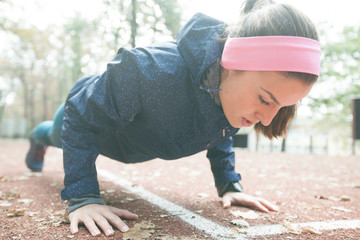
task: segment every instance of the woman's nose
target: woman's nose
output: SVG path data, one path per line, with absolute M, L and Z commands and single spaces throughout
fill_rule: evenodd
M 262 125 L 267 126 L 271 123 L 273 119 L 276 115 L 279 109 L 277 108 L 273 108 L 275 109 L 267 109 L 257 113 L 257 117 L 261 123 Z

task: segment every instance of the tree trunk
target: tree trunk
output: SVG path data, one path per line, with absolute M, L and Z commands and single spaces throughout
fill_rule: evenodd
M 48 71 L 47 73 L 46 71 L 45 76 L 42 82 L 43 82 L 42 97 L 42 101 L 43 111 L 42 120 L 48 120 L 49 118 L 49 108 L 48 110 L 49 105 L 48 90 L 49 92 L 48 79 Z
M 132 6 L 132 12 L 131 17 L 132 15 L 131 22 L 131 46 L 134 48 L 136 45 L 137 26 L 136 17 L 137 8 L 136 7 L 136 0 L 132 0 L 131 2 Z
M 285 152 L 286 150 L 286 138 L 284 138 L 282 139 L 281 152 Z

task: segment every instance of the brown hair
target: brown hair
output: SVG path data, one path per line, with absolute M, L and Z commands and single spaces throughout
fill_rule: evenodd
M 241 16 L 240 23 L 235 31 L 230 31 L 229 36 L 234 37 L 270 36 L 299 36 L 318 40 L 318 36 L 317 31 L 314 25 L 308 17 L 293 7 L 287 4 L 276 4 L 271 0 L 247 0 L 244 4 Z M 260 122 L 255 125 L 255 129 L 257 133 L 262 133 L 270 139 L 286 135 L 286 131 L 289 124 L 295 115 L 297 106 L 293 104 L 292 106 L 282 107 L 268 126 L 264 126 Z M 287 77 L 297 79 L 307 84 L 312 84 L 317 80 L 317 76 L 312 74 L 293 72 L 283 72 Z

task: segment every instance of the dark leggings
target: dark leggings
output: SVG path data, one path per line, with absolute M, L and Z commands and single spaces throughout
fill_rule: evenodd
M 53 121 L 45 121 L 36 126 L 32 133 L 33 138 L 37 144 L 45 146 L 54 146 L 59 148 L 63 147 L 60 139 L 60 135 L 63 123 L 64 109 L 64 104 L 62 104 L 55 113 Z

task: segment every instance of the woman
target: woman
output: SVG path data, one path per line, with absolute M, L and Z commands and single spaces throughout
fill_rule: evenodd
M 256 208 L 264 212 L 277 211 L 277 206 L 263 199 L 244 194 L 239 183 L 241 176 L 234 171 L 235 158 L 231 138 L 241 127 L 249 127 L 255 124 L 255 129 L 270 138 L 285 135 L 287 125 L 294 115 L 297 102 L 308 94 L 319 74 L 320 64 L 320 47 L 315 27 L 308 18 L 289 5 L 260 0 L 250 0 L 245 3 L 238 29 L 228 34 L 225 23 L 201 14 L 195 15 L 178 34 L 176 41 L 153 45 L 146 48 L 121 49 L 102 75 L 94 75 L 79 80 L 70 92 L 64 108 L 59 109 L 54 122 L 50 121 L 40 124 L 34 131 L 31 138 L 31 147 L 26 159 L 29 168 L 36 171 L 42 171 L 44 153 L 47 145 L 62 147 L 64 156 L 65 188 L 62 192 L 62 200 L 69 200 L 68 208 L 72 234 L 78 232 L 78 223 L 84 223 L 93 236 L 100 235 L 99 226 L 107 236 L 115 234 L 110 224 L 122 231 L 129 230 L 120 218 L 133 219 L 137 216 L 125 210 L 105 206 L 100 194 L 96 175 L 95 160 L 99 154 L 127 163 L 141 162 L 156 158 L 172 160 L 207 150 L 217 189 L 225 208 L 235 204 Z M 58 136 L 61 128 L 62 146 Z

